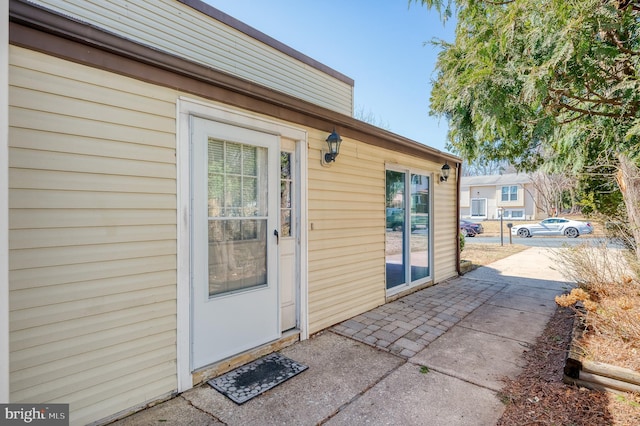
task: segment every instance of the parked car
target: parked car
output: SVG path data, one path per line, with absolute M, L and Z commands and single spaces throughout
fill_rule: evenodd
M 474 237 L 478 234 L 477 233 L 475 229 L 472 225 L 473 224 L 463 223 L 461 220 L 460 225 L 460 232 L 466 237 Z
M 402 230 L 405 219 L 404 213 L 404 209 L 396 208 L 386 208 L 386 227 L 395 231 L 399 231 Z M 426 229 L 428 226 L 428 213 L 411 213 L 411 231 L 418 229 Z
M 461 225 L 464 224 L 470 227 L 474 230 L 475 234 L 482 234 L 484 231 L 483 225 L 479 223 L 472 222 L 468 220 L 464 219 L 460 220 Z
M 527 238 L 535 235 L 544 236 L 565 236 L 569 238 L 575 238 L 583 234 L 590 234 L 594 231 L 592 225 L 588 222 L 559 218 L 546 218 L 537 224 L 524 224 L 511 227 L 511 233 L 520 237 Z

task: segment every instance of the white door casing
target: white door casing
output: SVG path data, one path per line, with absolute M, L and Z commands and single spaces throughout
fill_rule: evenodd
M 307 302 L 308 283 L 307 246 L 308 237 L 307 220 L 307 169 L 308 157 L 307 134 L 305 130 L 250 113 L 216 103 L 181 96 L 176 103 L 177 127 L 176 153 L 177 181 L 177 222 L 178 226 L 177 251 L 177 333 L 176 337 L 178 392 L 183 392 L 195 386 L 191 357 L 192 332 L 191 327 L 191 267 L 193 254 L 191 204 L 191 122 L 192 116 L 279 136 L 284 140 L 294 141 L 295 149 L 296 198 L 297 202 L 296 222 L 298 226 L 295 238 L 298 252 L 296 256 L 297 268 L 296 280 L 297 308 L 297 324 L 301 341 L 309 337 Z

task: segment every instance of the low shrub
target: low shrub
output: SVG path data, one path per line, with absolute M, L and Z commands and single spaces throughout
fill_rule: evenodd
M 574 307 L 579 302 L 584 306 L 584 310 L 575 310 L 576 314 L 583 317 L 586 330 L 581 341 L 577 343 L 585 349 L 586 356 L 599 362 L 610 363 L 640 371 L 640 282 L 634 271 L 638 270 L 637 260 L 625 250 L 607 248 L 606 243 L 599 246 L 582 245 L 556 251 L 559 267 L 566 277 L 577 284 L 577 288 L 573 289 L 570 293 L 556 298 L 557 305 Z

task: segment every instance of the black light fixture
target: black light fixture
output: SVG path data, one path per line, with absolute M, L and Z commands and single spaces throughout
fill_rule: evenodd
M 328 152 L 324 152 L 324 163 L 328 164 L 335 161 L 336 158 L 339 154 L 340 143 L 342 142 L 340 135 L 336 132 L 335 127 L 331 134 L 327 137 L 326 141 L 328 145 Z
M 446 182 L 448 179 L 450 172 L 450 167 L 447 162 L 444 163 L 446 164 L 442 166 L 441 171 L 440 182 Z

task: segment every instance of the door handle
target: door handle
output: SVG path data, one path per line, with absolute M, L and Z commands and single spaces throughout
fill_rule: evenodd
M 274 237 L 275 235 L 277 240 L 277 245 L 279 245 L 279 233 L 277 229 L 275 229 L 273 233 Z

